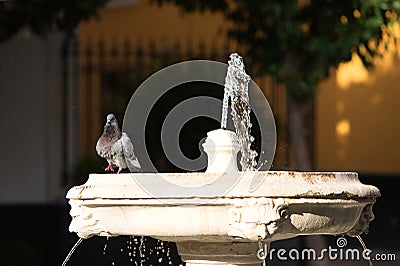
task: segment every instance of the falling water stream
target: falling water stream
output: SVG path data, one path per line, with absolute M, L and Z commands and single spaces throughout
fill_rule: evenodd
M 79 238 L 78 240 L 72 248 L 65 259 L 62 264 L 62 266 L 65 266 L 76 249 L 81 243 L 83 240 L 83 238 Z
M 255 159 L 257 155 L 257 152 L 251 149 L 251 145 L 255 138 L 250 134 L 252 125 L 250 121 L 250 115 L 251 109 L 249 104 L 248 85 L 251 77 L 245 72 L 245 68 L 242 57 L 236 53 L 230 54 L 230 59 L 228 62 L 228 68 L 225 80 L 223 104 L 222 109 L 221 128 L 226 129 L 227 123 L 228 109 L 229 99 L 231 104 L 231 115 L 235 128 L 238 142 L 240 147 L 241 155 L 240 163 L 243 171 L 251 171 L 256 170 L 255 168 L 257 163 Z
M 360 235 L 357 235 L 356 237 L 360 243 L 364 251 L 368 249 L 367 248 L 365 244 Z M 369 265 L 372 266 L 373 266 L 371 259 L 367 260 L 369 261 Z

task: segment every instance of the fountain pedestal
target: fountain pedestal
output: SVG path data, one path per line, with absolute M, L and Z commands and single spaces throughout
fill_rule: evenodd
M 259 248 L 258 242 L 204 242 L 186 241 L 188 242 L 181 242 L 177 243 L 178 251 L 182 258 L 186 263 L 186 265 L 236 265 L 240 264 L 260 266 L 260 261 L 255 254 L 255 253 Z

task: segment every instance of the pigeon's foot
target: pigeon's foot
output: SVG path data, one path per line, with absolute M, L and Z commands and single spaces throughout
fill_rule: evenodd
M 122 168 L 119 168 L 119 171 L 118 169 L 117 174 L 119 174 L 122 170 Z
M 112 164 L 109 164 L 105 169 L 105 171 L 114 171 Z

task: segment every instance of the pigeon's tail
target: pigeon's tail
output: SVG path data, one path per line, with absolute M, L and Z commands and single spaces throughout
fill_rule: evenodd
M 126 159 L 126 162 L 128 167 L 131 173 L 132 172 L 142 172 L 141 166 L 137 158 L 135 156 L 134 158 L 130 158 Z

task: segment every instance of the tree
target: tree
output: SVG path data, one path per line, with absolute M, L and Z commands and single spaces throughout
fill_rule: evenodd
M 172 2 L 189 12 L 194 10 L 218 12 L 223 13 L 228 25 L 227 35 L 238 42 L 243 49 L 246 61 L 250 61 L 251 72 L 260 75 L 269 74 L 285 87 L 287 91 L 288 118 L 290 142 L 294 148 L 297 166 L 298 170 L 311 170 L 312 166 L 310 151 L 307 144 L 307 128 L 306 124 L 309 107 L 317 91 L 318 84 L 329 76 L 331 69 L 337 68 L 340 63 L 350 61 L 353 53 L 357 54 L 367 68 L 373 67 L 373 58 L 380 55 L 378 47 L 384 45 L 385 35 L 390 35 L 390 26 L 397 20 L 400 9 L 400 0 L 292 0 L 272 1 L 254 0 L 250 1 L 242 0 L 158 0 L 159 5 L 165 2 Z
M 82 0 L 78 1 L 62 0 L 32 0 L 28 1 L 20 0 L 9 0 L 4 1 L 0 1 L 0 42 L 8 40 L 14 35 L 23 27 L 29 27 L 34 33 L 42 36 L 53 31 L 62 31 L 66 33 L 66 39 L 70 38 L 79 22 L 90 18 L 96 15 L 99 8 L 104 6 L 107 0 Z

